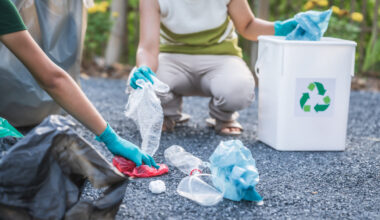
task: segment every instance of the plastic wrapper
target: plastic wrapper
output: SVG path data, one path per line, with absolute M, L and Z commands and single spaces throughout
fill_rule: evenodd
M 303 12 L 296 15 L 294 18 L 298 23 L 297 27 L 290 33 L 286 36 L 286 40 L 300 40 L 315 41 L 319 41 L 327 30 L 332 12 L 331 8 L 330 10 L 324 11 L 325 12 L 311 11 Z
M 142 138 L 141 149 L 146 153 L 153 156 L 157 150 L 159 146 L 163 122 L 164 118 L 160 100 L 156 95 L 156 93 L 163 94 L 169 92 L 169 87 L 165 84 L 160 81 L 156 77 L 152 77 L 154 80 L 154 85 L 141 79 L 137 80 L 136 84 L 142 88 L 134 89 L 129 88 L 126 92 L 130 93 L 127 105 L 125 114 L 127 118 L 131 119 L 138 127 Z M 131 73 L 135 72 L 133 69 Z
M 8 122 L 8 121 L 0 117 L 0 138 L 1 138 L 9 136 L 16 137 L 16 138 L 23 137 L 23 135 L 19 132 L 11 125 Z
M 161 180 L 157 180 L 155 181 L 151 181 L 149 184 L 149 189 L 152 193 L 157 194 L 158 194 L 162 193 L 166 191 L 166 187 L 165 183 Z
M 155 167 L 150 167 L 147 165 L 142 165 L 136 168 L 136 164 L 132 161 L 126 159 L 120 156 L 115 156 L 113 159 L 113 165 L 121 172 L 126 175 L 131 177 L 144 178 L 159 176 L 168 173 L 169 170 L 167 165 L 163 164 L 157 164 L 161 167 L 159 169 L 153 168 Z
M 259 174 L 255 166 L 255 162 L 249 149 L 244 146 L 240 140 L 230 140 L 232 141 L 221 142 L 208 160 L 210 160 L 210 167 L 212 175 L 212 181 L 215 187 L 221 191 L 223 190 L 224 198 L 236 201 L 244 200 L 260 202 L 262 201 L 262 199 L 255 189 L 255 185 L 259 182 Z
M 50 116 L 39 125 L 22 138 L 17 139 L 13 137 L 0 138 L 0 150 L 6 150 L 5 155 L 0 154 L 0 219 L 15 219 L 19 220 L 30 219 L 79 219 L 83 220 L 96 219 L 114 219 L 125 193 L 128 180 L 86 141 L 75 133 L 71 128 L 74 124 L 69 120 L 61 116 Z M 102 195 L 95 201 L 84 199 L 79 200 L 86 178 L 92 186 L 98 188 L 107 187 Z
M 66 71 L 79 83 L 80 68 L 81 58 L 87 20 L 87 10 L 84 6 L 92 3 L 88 0 L 83 1 L 77 0 L 13 0 L 21 15 L 30 33 L 34 39 L 51 60 Z M 0 66 L 0 117 L 5 117 L 14 127 L 35 125 L 39 123 L 46 117 L 51 114 L 57 113 L 61 110 L 48 94 L 41 88 L 26 68 L 4 45 L 0 43 L 0 55 L 1 59 Z

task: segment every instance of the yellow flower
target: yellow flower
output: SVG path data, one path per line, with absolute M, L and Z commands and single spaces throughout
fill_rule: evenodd
M 112 13 L 112 17 L 117 18 L 119 15 L 119 13 L 115 11 L 113 12 Z
M 304 6 L 304 10 L 310 10 L 310 9 L 314 8 L 315 5 L 314 1 L 310 0 L 312 1 L 308 1 Z
M 97 7 L 96 3 L 93 7 L 89 8 L 88 9 L 88 13 L 91 14 L 96 13 L 98 8 Z
M 325 7 L 328 6 L 329 3 L 328 0 L 320 0 L 316 2 L 319 6 Z
M 362 14 L 358 12 L 355 12 L 351 14 L 351 19 L 354 21 L 358 22 L 362 22 L 364 18 Z
M 334 14 L 340 15 L 341 12 L 339 11 L 341 11 L 340 8 L 334 5 L 333 7 L 332 5 L 332 10 Z
M 103 7 L 107 8 L 109 6 L 109 2 L 105 1 L 103 1 L 99 4 L 102 8 Z

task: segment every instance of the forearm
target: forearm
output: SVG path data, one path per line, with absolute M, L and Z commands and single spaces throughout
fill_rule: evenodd
M 55 79 L 53 85 L 44 86 L 42 83 L 42 86 L 49 95 L 64 109 L 71 115 L 79 121 L 96 135 L 100 135 L 104 131 L 107 126 L 106 122 L 100 114 L 95 108 L 72 78 L 66 73 L 64 71 L 57 67 L 57 71 L 61 72 L 60 76 Z
M 90 102 L 71 77 L 63 70 L 51 61 L 36 43 L 27 31 L 21 31 L 10 34 L 0 36 L 0 41 L 2 41 L 29 70 L 33 76 L 39 83 L 52 97 L 58 104 L 62 106 L 65 110 L 97 135 L 101 134 L 106 128 L 106 122 Z
M 137 67 L 143 66 L 147 66 L 151 68 L 153 72 L 156 72 L 158 67 L 158 53 L 159 55 L 158 49 L 155 51 L 139 47 L 137 51 L 136 59 L 137 63 Z
M 251 20 L 246 27 L 242 30 L 240 34 L 245 38 L 249 40 L 256 41 L 257 41 L 258 36 L 263 35 L 274 35 L 275 32 L 274 27 L 274 23 L 262 19 L 256 18 L 252 18 Z

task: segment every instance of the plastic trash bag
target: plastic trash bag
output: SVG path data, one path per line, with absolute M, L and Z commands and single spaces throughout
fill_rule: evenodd
M 71 121 L 61 116 L 51 116 L 27 134 L 24 138 L 18 139 L 10 137 L 0 139 L 1 147 L 8 149 L 4 156 L 0 155 L 0 219 L 79 219 L 83 220 L 96 219 L 114 219 L 124 195 L 128 180 L 119 172 L 85 140 L 76 134 L 70 127 L 74 125 Z M 79 200 L 83 184 L 87 178 L 95 188 L 108 187 L 103 194 L 95 201 Z
M 327 30 L 329 22 L 332 13 L 332 9 L 323 12 L 313 11 L 302 12 L 298 14 L 294 17 L 298 24 L 296 28 L 290 33 L 286 36 L 286 40 L 298 40 L 315 41 L 319 41 Z
M 19 132 L 11 125 L 8 122 L 8 121 L 0 117 L 0 138 L 1 138 L 9 136 L 16 137 L 16 138 L 23 137 L 23 135 Z
M 153 156 L 157 150 L 159 146 L 163 122 L 164 118 L 160 100 L 156 95 L 156 93 L 163 94 L 169 92 L 169 87 L 165 84 L 157 79 L 157 78 L 152 76 L 154 82 L 153 86 L 150 82 L 146 82 L 141 79 L 137 80 L 136 84 L 142 88 L 137 89 L 133 89 L 128 86 L 127 92 L 130 93 L 128 101 L 126 108 L 125 116 L 131 119 L 136 124 L 139 129 L 142 139 L 141 149 L 146 153 Z M 130 72 L 133 73 L 134 69 Z
M 87 22 L 87 10 L 82 1 L 78 0 L 13 0 L 21 15 L 30 33 L 34 39 L 51 60 L 65 70 L 79 83 L 80 67 L 83 44 Z M 0 44 L 0 55 L 1 59 L 0 66 L 0 117 L 4 117 L 15 127 L 35 125 L 40 123 L 47 115 L 58 113 L 61 109 L 52 99 L 38 84 L 26 68 L 1 42 Z M 91 4 L 91 1 L 85 0 L 85 4 Z
M 210 167 L 212 175 L 212 180 L 215 187 L 224 193 L 224 198 L 236 201 L 244 200 L 260 202 L 262 201 L 262 199 L 255 189 L 255 185 L 259 182 L 259 174 L 256 168 L 255 162 L 249 149 L 244 146 L 240 140 L 230 140 L 232 141 L 221 142 L 208 160 L 210 160 Z
M 126 175 L 131 177 L 144 178 L 159 176 L 168 173 L 169 170 L 166 164 L 157 164 L 161 167 L 158 169 L 152 167 L 147 166 L 149 165 L 142 165 L 136 168 L 136 164 L 132 161 L 126 159 L 120 156 L 115 156 L 113 159 L 113 165 L 121 172 Z

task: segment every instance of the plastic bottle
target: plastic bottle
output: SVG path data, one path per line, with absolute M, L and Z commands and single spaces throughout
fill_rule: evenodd
M 180 146 L 176 145 L 173 145 L 165 150 L 164 155 L 167 162 L 172 165 L 176 167 L 180 170 L 187 175 L 192 175 L 198 173 L 202 173 L 202 169 L 203 170 L 208 167 L 207 163 L 203 162 L 202 160 L 187 152 Z

